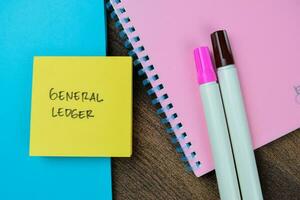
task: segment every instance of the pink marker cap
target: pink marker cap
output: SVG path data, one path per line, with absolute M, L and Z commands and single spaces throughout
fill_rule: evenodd
M 194 57 L 197 70 L 198 82 L 199 84 L 203 84 L 217 81 L 215 70 L 214 65 L 213 67 L 212 61 L 210 55 L 209 48 L 207 47 L 199 47 L 194 50 Z

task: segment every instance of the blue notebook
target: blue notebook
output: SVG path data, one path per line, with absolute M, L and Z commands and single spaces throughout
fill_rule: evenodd
M 29 141 L 30 119 L 31 91 L 33 56 L 81 56 L 106 55 L 106 37 L 104 4 L 103 0 L 8 0 L 0 0 L 0 100 L 1 106 L 0 125 L 0 199 L 7 200 L 64 200 L 68 199 L 77 200 L 105 200 L 112 199 L 111 184 L 111 167 L 110 158 L 61 158 L 29 157 Z

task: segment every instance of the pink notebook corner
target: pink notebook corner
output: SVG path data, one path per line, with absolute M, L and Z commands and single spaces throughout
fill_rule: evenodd
M 199 46 L 206 45 L 211 46 L 210 33 L 219 29 L 226 29 L 230 38 L 235 59 L 238 70 L 250 125 L 254 148 L 260 147 L 300 127 L 300 66 L 298 57 L 300 56 L 300 2 L 293 0 L 289 1 L 271 0 L 260 1 L 256 0 L 241 1 L 237 0 L 205 0 L 175 1 L 170 0 L 165 1 L 127 0 L 118 1 L 111 0 L 112 5 L 137 56 L 153 88 L 159 102 L 164 110 L 188 161 L 196 176 L 200 176 L 214 169 L 210 148 L 209 140 L 199 93 L 195 66 L 193 58 L 193 49 Z M 171 103 L 173 108 L 168 109 Z M 154 69 L 148 68 L 153 65 Z

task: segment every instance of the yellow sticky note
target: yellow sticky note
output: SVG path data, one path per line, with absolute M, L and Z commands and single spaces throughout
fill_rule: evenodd
M 88 157 L 129 157 L 132 153 L 132 59 L 129 57 L 35 57 L 33 71 L 32 98 L 30 142 L 30 156 L 65 156 Z

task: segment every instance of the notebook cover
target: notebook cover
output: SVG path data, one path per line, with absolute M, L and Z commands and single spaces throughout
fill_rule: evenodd
M 0 155 L 1 159 L 0 172 L 0 199 L 11 200 L 27 199 L 34 200 L 60 200 L 71 199 L 75 200 L 90 199 L 100 199 L 107 200 L 112 199 L 111 182 L 111 169 L 110 158 L 51 158 L 29 157 L 30 106 L 31 102 L 31 89 L 33 56 L 44 55 L 76 55 L 81 56 L 106 55 L 106 40 L 104 6 L 102 0 L 83 1 L 79 0 L 14 0 L 8 1 L 0 0 L 0 99 L 1 105 L 0 128 L 1 140 Z
M 34 60 L 32 90 L 31 115 L 30 138 L 30 156 L 53 156 L 88 157 L 130 157 L 132 153 L 132 58 L 128 56 L 121 57 L 93 56 L 35 56 Z
M 192 0 L 188 2 L 182 1 L 175 1 L 117 0 L 111 0 L 107 7 L 113 9 L 111 16 L 117 20 L 117 27 L 121 27 L 120 36 L 126 39 L 125 45 L 131 49 L 130 54 L 136 56 L 135 64 L 143 66 L 139 73 L 147 73 L 146 85 L 149 81 L 153 88 L 147 92 L 155 91 L 157 98 L 153 100 L 154 105 L 159 101 L 162 107 L 158 112 L 164 111 L 167 117 L 163 122 L 169 121 L 172 128 L 167 130 L 175 133 L 187 159 L 196 176 L 202 175 L 212 170 L 213 166 L 208 135 L 198 88 L 197 78 L 193 56 L 193 49 L 199 46 L 206 45 L 211 47 L 210 34 L 219 29 L 224 29 L 228 31 L 240 79 L 250 125 L 254 147 L 257 148 L 274 140 L 300 127 L 300 106 L 299 102 L 300 86 L 299 48 L 300 44 L 300 5 L 299 1 L 250 0 L 246 1 L 232 0 L 221 1 L 217 0 Z

